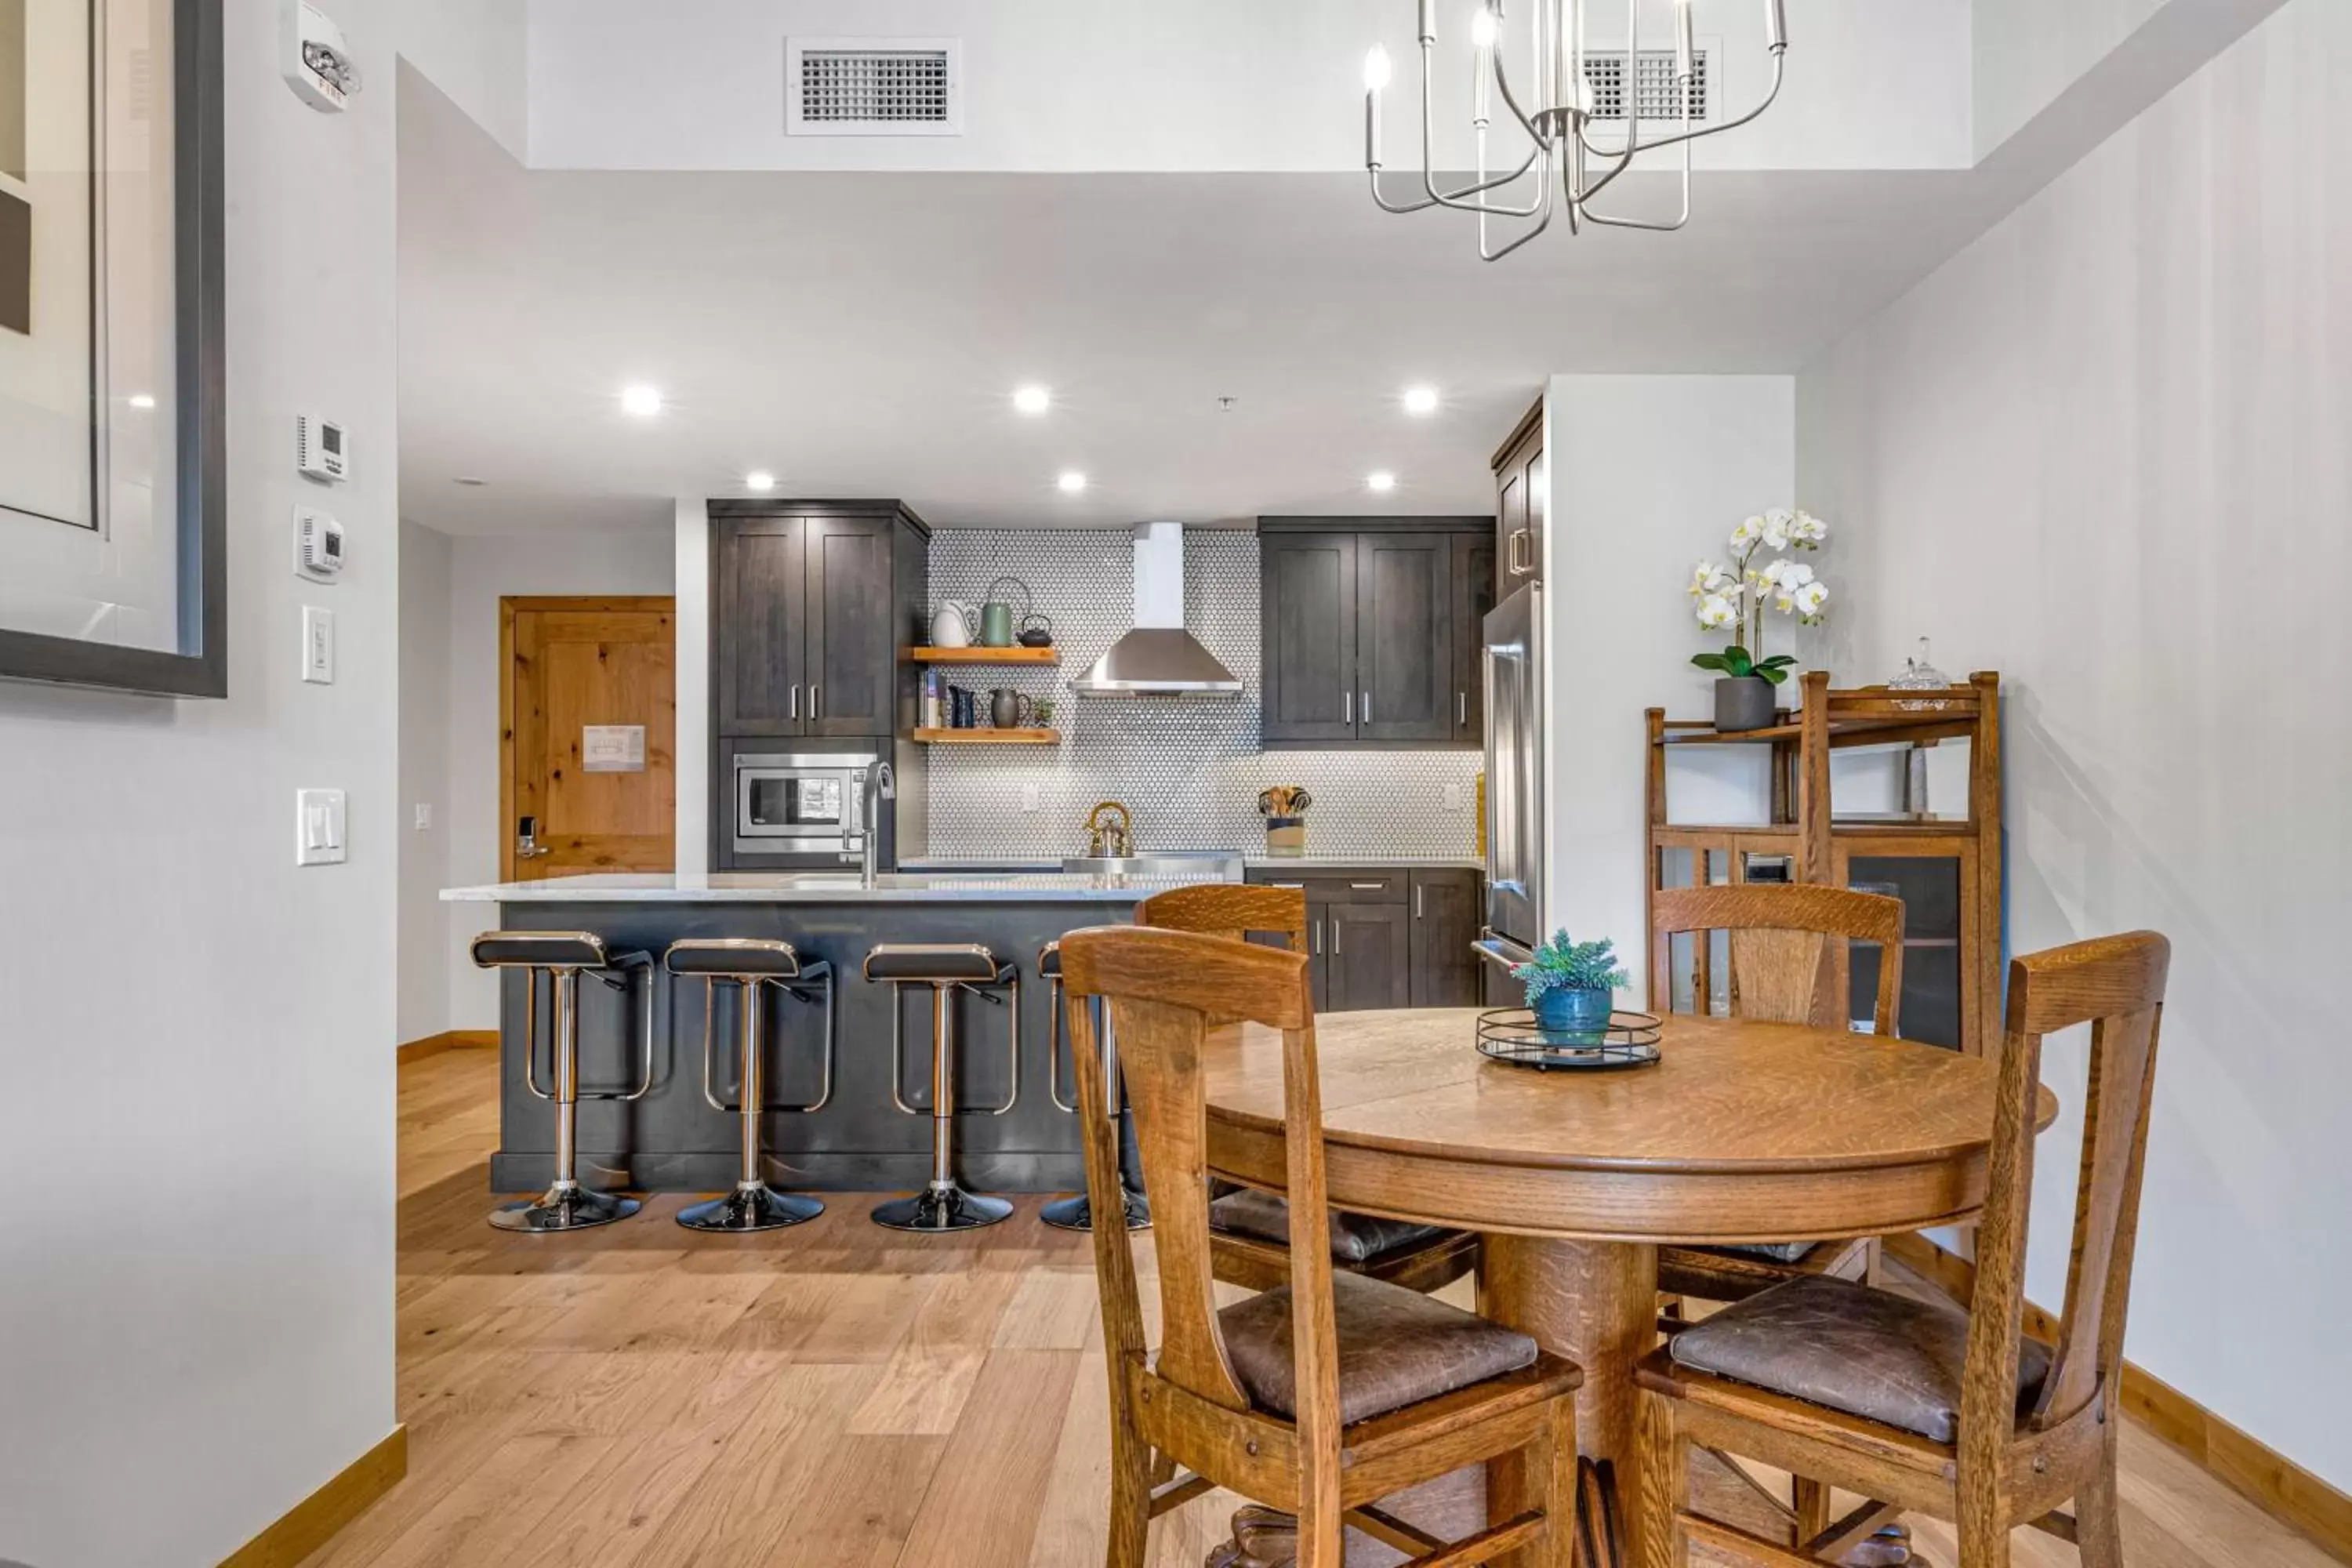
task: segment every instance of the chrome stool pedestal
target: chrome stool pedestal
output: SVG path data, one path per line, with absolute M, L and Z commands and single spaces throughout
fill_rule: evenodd
M 1074 1115 L 1080 1110 L 1074 1098 L 1065 1099 L 1060 1074 L 1064 994 L 1059 942 L 1046 943 L 1038 955 L 1038 972 L 1049 980 L 1051 999 L 1049 1047 L 1050 1096 L 1058 1109 Z M 1128 1114 L 1122 1097 L 1108 1114 L 1122 1133 L 1118 1141 L 1124 1227 L 1131 1231 L 1150 1228 L 1152 1223 L 1149 1202 L 1128 1171 L 1129 1139 L 1124 1136 Z M 1045 1225 L 1071 1231 L 1089 1231 L 1094 1227 L 1090 1196 L 1084 1191 L 1045 1205 L 1040 1215 Z M 1104 1082 L 1109 1094 L 1120 1095 L 1116 1048 L 1108 1016 L 1102 1016 L 1098 1032 Z
M 602 939 L 590 931 L 489 931 L 476 937 L 470 953 L 478 967 L 522 969 L 526 986 L 525 1031 L 526 1085 L 532 1094 L 555 1105 L 554 1181 L 540 1198 L 501 1206 L 488 1216 L 493 1226 L 515 1232 L 552 1233 L 591 1228 L 633 1215 L 641 1205 L 638 1200 L 585 1188 L 577 1180 L 577 1105 L 582 1100 L 635 1101 L 652 1088 L 653 976 L 651 956 L 642 952 L 608 952 Z M 641 997 L 641 1068 L 636 1087 L 627 1090 L 582 1090 L 578 1074 L 578 983 L 583 971 L 613 989 L 627 990 L 629 971 L 645 970 Z M 541 973 L 548 975 L 551 997 L 552 1089 L 542 1089 L 538 1079 L 538 998 Z
M 958 1184 L 953 1175 L 953 1127 L 960 1110 L 974 1114 L 1004 1115 L 1018 1102 L 1020 1083 L 1020 976 L 1016 966 L 998 963 L 991 950 L 978 944 L 883 944 L 869 951 L 862 970 L 866 980 L 892 984 L 892 1099 L 901 1112 L 929 1117 L 931 1124 L 931 1175 L 924 1192 L 879 1205 L 870 1215 L 876 1224 L 901 1231 L 947 1233 L 982 1227 L 1009 1217 L 1013 1205 L 1003 1198 L 969 1193 Z M 955 1042 L 952 995 L 961 989 L 998 1006 L 1005 1001 L 991 993 L 996 987 L 1009 987 L 1012 995 L 1009 1037 L 1010 1089 L 1003 1105 L 958 1108 L 953 1089 Z M 924 984 L 932 989 L 932 1077 L 930 1104 L 926 1108 L 908 1103 L 902 1089 L 902 1032 L 899 986 Z
M 670 945 L 663 962 L 673 977 L 700 977 L 704 983 L 703 1093 L 714 1110 L 740 1116 L 740 1160 L 738 1183 L 731 1193 L 683 1208 L 676 1218 L 682 1226 L 710 1232 L 748 1233 L 783 1227 L 818 1216 L 825 1206 L 814 1197 L 775 1190 L 765 1182 L 761 1134 L 761 1117 L 768 1113 L 811 1113 L 823 1110 L 832 1097 L 835 1054 L 835 979 L 829 962 L 803 963 L 792 944 L 773 939 L 682 939 Z M 764 997 L 771 985 L 806 1004 L 816 1002 L 815 988 L 823 993 L 824 1048 L 823 1078 L 818 1099 L 805 1105 L 770 1105 L 764 1100 L 765 1058 Z M 714 1088 L 715 1016 L 720 984 L 732 984 L 738 997 L 740 1066 L 736 1103 L 724 1101 Z

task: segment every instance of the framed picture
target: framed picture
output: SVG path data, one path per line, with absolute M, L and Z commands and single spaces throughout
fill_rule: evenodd
M 226 500 L 223 349 L 221 0 L 0 0 L 0 676 L 192 698 L 226 696 Z

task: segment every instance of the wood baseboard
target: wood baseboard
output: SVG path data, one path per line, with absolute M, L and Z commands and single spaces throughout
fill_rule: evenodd
M 496 1030 L 452 1030 L 430 1036 L 399 1045 L 397 1048 L 397 1061 L 402 1064 L 419 1061 L 448 1050 L 461 1048 L 495 1048 L 500 1041 Z
M 225 1560 L 220 1568 L 292 1568 L 319 1549 L 405 1476 L 407 1469 L 407 1432 L 404 1424 Z
M 2352 1498 L 2131 1363 L 2126 1362 L 2120 1400 L 2123 1409 L 2160 1438 L 2274 1518 L 2296 1529 L 2337 1560 L 2352 1563 Z M 1885 1251 L 1965 1303 L 1974 1286 L 1975 1267 L 1925 1236 L 1910 1235 L 1885 1237 Z M 2026 1331 L 2053 1343 L 2059 1334 L 2056 1316 L 2029 1301 L 2025 1305 Z

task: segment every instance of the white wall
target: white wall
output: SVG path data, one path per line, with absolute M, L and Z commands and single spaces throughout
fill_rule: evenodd
M 2160 0 L 1972 0 L 1974 151 L 1979 159 L 2002 143 L 2168 2 Z
M 709 508 L 702 499 L 680 498 L 676 502 L 673 569 L 677 604 L 674 624 L 677 637 L 675 733 L 680 738 L 676 763 L 676 869 L 682 880 L 692 880 L 707 876 L 709 867 L 710 749 L 707 742 L 714 731 L 709 650 L 711 623 Z
M 400 524 L 400 595 L 398 610 L 399 732 L 397 1019 L 396 1040 L 406 1043 L 449 1029 L 446 915 L 436 898 L 447 873 L 451 734 L 447 708 L 451 684 L 450 637 L 452 542 L 446 536 L 404 519 Z M 430 826 L 420 827 L 415 819 L 420 807 L 431 812 Z
M 1662 705 L 1675 718 L 1711 714 L 1712 677 L 1688 664 L 1692 654 L 1722 645 L 1685 613 L 1684 591 L 1696 558 L 1721 559 L 1727 534 L 1748 514 L 1798 500 L 1793 468 L 1793 382 L 1787 376 L 1575 376 L 1552 377 L 1547 395 L 1546 455 L 1550 500 L 1544 575 L 1550 640 L 1550 882 L 1548 922 L 1582 940 L 1612 937 L 1633 981 L 1633 998 L 1646 997 L 1644 709 Z M 1680 780 L 1687 810 L 1703 817 L 1747 805 L 1754 760 L 1733 757 L 1713 776 L 1693 770 Z
M 451 540 L 447 695 L 443 710 L 447 726 L 446 861 L 445 886 L 474 885 L 499 880 L 500 845 L 514 825 L 499 820 L 499 601 L 504 595 L 672 594 L 675 543 L 672 531 L 660 529 L 613 533 L 588 531 L 555 536 L 468 536 Z M 498 1026 L 496 976 L 472 966 L 465 943 L 483 927 L 484 905 L 438 905 L 449 1006 L 445 1029 L 487 1029 Z M 419 902 L 432 895 L 419 889 Z
M 2352 100 L 2343 91 L 2352 13 L 2340 0 L 2294 0 L 1800 378 L 1801 474 L 1806 503 L 1844 521 L 1845 606 L 1826 646 L 1840 671 L 1884 672 L 1927 633 L 1944 668 L 2004 671 L 2010 931 L 2018 952 L 2146 925 L 2175 942 L 2127 1350 L 2135 1362 L 2339 1487 L 2352 1485 L 2352 1435 L 2313 1392 L 2352 1385 L 2352 1351 L 2328 1334 L 2231 1331 L 2276 1319 L 2282 1280 L 2298 1300 L 2331 1301 L 2352 1284 L 2340 1231 L 2352 1204 L 2352 1064 L 2337 978 L 2352 937 L 2344 784 L 2352 758 L 2352 703 L 2333 673 L 2340 661 L 2352 483 L 2345 437 L 2352 414 Z M 2070 1039 L 2047 1068 L 2069 1114 L 2042 1142 L 2030 1293 L 2055 1309 L 2065 1262 L 2083 1058 Z
M 1360 171 L 1362 68 L 1367 47 L 1382 41 L 1398 66 L 1387 129 L 1392 169 L 1417 142 L 1418 68 L 1410 4 L 1308 0 L 1272 7 L 1251 0 L 1195 0 L 1179 7 L 1131 0 L 1038 0 L 980 9 L 950 0 L 703 0 L 682 26 L 677 10 L 629 0 L 530 0 L 529 161 L 546 168 Z M 1775 113 L 1742 132 L 1702 144 L 1704 164 L 1753 169 L 1965 167 L 1969 161 L 1969 0 L 1790 0 L 1791 87 Z M 968 89 L 964 136 L 785 136 L 783 84 L 786 36 L 961 37 Z M 1723 104 L 1751 103 L 1765 86 L 1762 0 L 1696 0 L 1697 32 L 1721 46 Z M 1467 125 L 1470 5 L 1448 0 L 1441 10 L 1438 89 L 1443 123 Z M 1591 41 L 1622 45 L 1622 9 L 1604 5 Z M 1646 0 L 1659 30 L 1644 19 L 1644 47 L 1666 41 L 1664 0 Z M 1450 166 L 1467 168 L 1467 132 Z M 1526 7 L 1511 8 L 1512 28 L 1525 26 Z
M 525 160 L 528 152 L 527 56 L 528 22 L 526 0 L 401 0 L 399 51 L 518 160 Z M 377 89 L 389 94 L 392 74 L 386 70 Z M 354 37 L 353 47 L 362 47 L 365 40 Z
M 395 609 L 400 574 L 394 482 L 394 111 L 390 52 L 406 9 L 387 0 L 339 0 L 335 14 L 365 40 L 373 88 L 337 119 L 309 110 L 279 81 L 275 5 L 226 5 L 229 698 L 209 703 L 5 687 L 0 693 L 0 1145 L 8 1151 L 10 1192 L 0 1226 L 0 1557 L 48 1564 L 170 1568 L 219 1561 L 393 1430 L 394 1058 L 397 815 Z M 292 471 L 289 431 L 296 410 L 322 405 L 352 424 L 362 462 L 332 503 L 350 532 L 352 565 L 332 587 L 299 584 L 289 567 L 290 507 L 312 492 Z M 295 790 L 317 784 L 350 791 L 349 864 L 299 871 L 292 863 Z M 299 605 L 330 605 L 338 616 L 338 681 L 329 688 L 297 681 Z M 140 1183 L 169 1194 L 163 1205 L 131 1196 Z

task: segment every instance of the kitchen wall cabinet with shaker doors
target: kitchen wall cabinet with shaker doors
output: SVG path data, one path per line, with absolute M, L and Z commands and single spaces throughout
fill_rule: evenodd
M 1252 866 L 1245 877 L 1250 883 L 1301 888 L 1307 899 L 1310 972 L 1315 1005 L 1319 1012 L 1478 1005 L 1482 973 L 1471 949 L 1478 934 L 1479 872 L 1464 867 L 1332 866 L 1319 865 L 1296 871 L 1282 866 Z
M 1507 598 L 1526 585 L 1541 580 L 1544 535 L 1548 525 L 1548 500 L 1543 438 L 1544 401 L 1539 397 L 1517 425 L 1491 460 L 1496 485 L 1497 510 L 1494 532 L 1501 597 Z
M 1262 655 L 1261 741 L 1269 747 L 1471 746 L 1483 743 L 1481 622 L 1496 594 L 1491 519 L 1490 518 L 1260 519 Z

